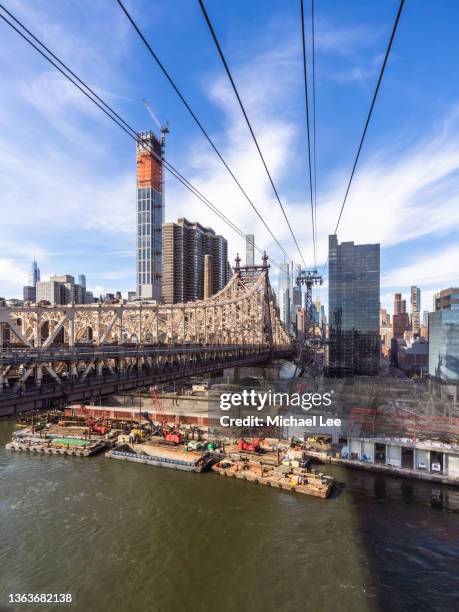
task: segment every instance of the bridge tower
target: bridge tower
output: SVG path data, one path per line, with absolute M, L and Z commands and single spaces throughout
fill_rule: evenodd
M 305 332 L 306 338 L 311 338 L 313 334 L 314 322 L 313 324 L 312 308 L 313 304 L 312 299 L 312 288 L 316 285 L 322 285 L 323 279 L 321 275 L 315 270 L 301 270 L 299 275 L 296 280 L 297 286 L 306 285 L 306 295 Z

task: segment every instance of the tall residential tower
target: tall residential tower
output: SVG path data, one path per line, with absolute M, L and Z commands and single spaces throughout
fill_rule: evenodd
M 165 134 L 162 130 L 161 141 L 150 131 L 138 133 L 137 146 L 137 239 L 136 262 L 136 292 L 138 298 L 161 301 L 162 257 L 162 226 L 164 222 L 164 182 L 162 160 L 164 156 Z
M 246 261 L 245 259 L 246 266 L 254 266 L 255 264 L 254 247 L 255 249 L 255 238 L 253 234 L 248 234 L 245 236 L 246 252 Z
M 415 286 L 411 286 L 410 298 L 411 308 L 411 327 L 414 334 L 419 335 L 421 327 L 421 292 L 419 287 Z
M 232 271 L 228 264 L 228 251 L 226 238 L 215 234 L 213 229 L 204 227 L 198 223 L 193 223 L 184 218 L 180 218 L 176 223 L 170 222 L 163 224 L 163 275 L 162 284 L 164 302 L 169 303 L 175 303 L 184 302 L 207 298 L 221 290 L 226 284 L 231 276 Z

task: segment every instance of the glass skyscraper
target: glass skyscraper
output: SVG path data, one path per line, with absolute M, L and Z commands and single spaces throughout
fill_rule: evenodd
M 278 302 L 281 320 L 287 329 L 290 330 L 291 314 L 291 296 L 290 291 L 291 287 L 289 262 L 284 262 L 279 265 L 278 290 Z
M 358 375 L 375 375 L 379 372 L 380 349 L 379 320 L 380 286 L 380 244 L 356 245 L 352 242 L 339 243 L 336 235 L 330 235 L 329 240 L 329 355 L 327 372 L 330 376 L 339 377 Z
M 138 133 L 137 154 L 137 226 L 136 289 L 137 297 L 161 301 L 161 288 L 162 270 L 161 266 L 162 254 L 162 226 L 164 222 L 164 205 L 163 168 L 160 161 L 163 157 L 164 144 L 150 131 Z
M 40 281 L 40 270 L 37 263 L 35 259 L 32 263 L 28 278 L 28 285 L 31 287 L 35 287 L 36 283 Z
M 435 297 L 435 312 L 429 313 L 428 321 L 429 337 L 429 375 L 433 378 L 448 383 L 459 384 L 459 288 L 451 288 L 442 291 Z

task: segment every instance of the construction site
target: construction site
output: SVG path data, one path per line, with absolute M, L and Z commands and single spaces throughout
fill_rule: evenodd
M 306 446 L 301 441 L 262 437 L 253 438 L 233 436 L 222 436 L 208 416 L 207 405 L 197 411 L 190 408 L 177 410 L 178 406 L 164 408 L 161 396 L 156 387 L 151 387 L 149 409 L 135 406 L 130 411 L 124 406 L 99 407 L 81 405 L 70 405 L 62 412 L 54 411 L 50 413 L 29 414 L 18 422 L 18 428 L 6 446 L 8 450 L 25 452 L 33 454 L 47 454 L 90 457 L 104 450 L 107 458 L 138 463 L 155 467 L 199 473 L 206 471 L 276 488 L 321 498 L 329 497 L 335 479 L 314 469 L 306 452 Z

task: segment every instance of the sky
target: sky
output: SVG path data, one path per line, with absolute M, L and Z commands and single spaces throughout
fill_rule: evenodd
M 37 258 L 43 279 L 54 273 L 86 274 L 88 287 L 96 293 L 135 289 L 135 144 L 5 24 L 0 20 L 0 296 L 20 298 L 33 257 Z M 338 240 L 381 244 L 381 305 L 392 310 L 393 294 L 401 291 L 408 300 L 410 285 L 422 287 L 422 310 L 430 310 L 434 291 L 459 284 L 459 81 L 457 77 L 459 3 L 454 0 L 438 2 L 406 2 L 373 116 L 338 232 Z M 4 0 L 4 5 L 138 130 L 156 129 L 141 101 L 146 98 L 162 122 L 170 122 L 166 158 L 246 233 L 255 233 L 256 244 L 266 249 L 274 261 L 282 262 L 282 253 L 234 183 L 129 24 L 115 0 L 63 0 L 57 4 L 44 0 Z M 206 5 L 308 267 L 314 265 L 310 216 L 306 129 L 299 0 L 205 1 Z M 328 235 L 333 232 L 398 5 L 396 0 L 316 0 L 317 268 L 321 271 L 327 258 Z M 126 0 L 126 5 L 279 241 L 295 263 L 301 261 L 221 64 L 196 0 Z M 231 260 L 245 249 L 242 239 L 170 176 L 166 177 L 166 222 L 183 216 L 211 227 L 228 239 Z M 307 45 L 310 59 L 310 2 L 305 0 Z M 326 279 L 319 296 L 326 302 Z M 278 269 L 271 267 L 274 286 Z

